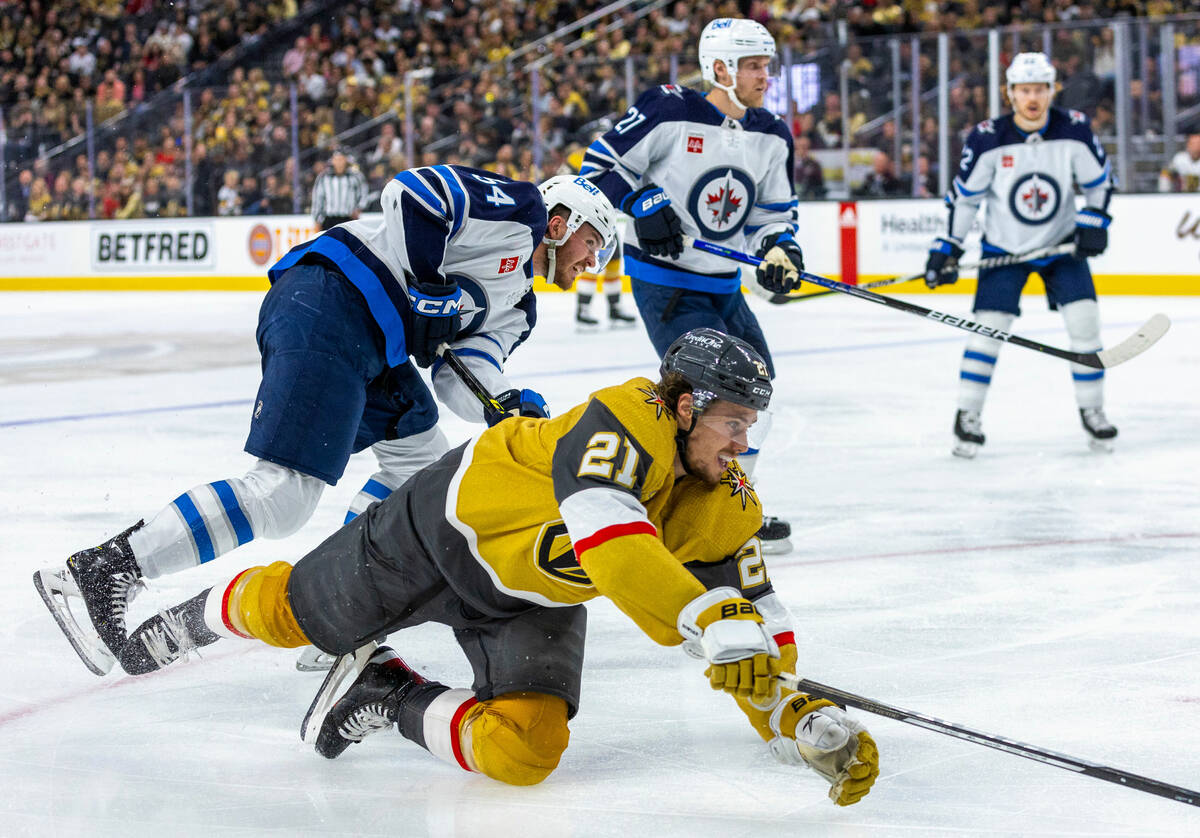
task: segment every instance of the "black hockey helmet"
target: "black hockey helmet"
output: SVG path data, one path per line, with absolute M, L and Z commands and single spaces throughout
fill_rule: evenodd
M 744 341 L 711 328 L 695 328 L 677 338 L 667 350 L 660 368 L 660 377 L 673 372 L 680 375 L 693 386 L 693 398 L 694 410 L 702 412 L 713 399 L 722 399 L 760 411 L 768 408 L 773 389 L 765 362 L 755 349 Z

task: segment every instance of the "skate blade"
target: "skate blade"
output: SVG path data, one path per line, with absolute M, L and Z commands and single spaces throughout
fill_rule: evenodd
M 349 678 L 352 681 L 363 669 L 378 646 L 375 641 L 371 641 L 353 652 L 339 656 L 334 662 L 303 719 L 300 733 L 302 741 L 315 747 L 325 719 L 343 692 L 342 688 Z
M 609 325 L 610 329 L 618 330 L 632 328 L 636 326 L 637 322 L 633 320 L 615 320 L 609 319 Z
M 33 585 L 61 630 L 86 667 L 100 677 L 109 673 L 117 661 L 95 632 L 84 629 L 75 618 L 70 608 L 68 596 L 78 596 L 78 590 L 67 570 L 41 570 L 33 573 Z
M 576 331 L 582 333 L 594 333 L 600 331 L 600 323 L 590 324 L 581 323 L 577 321 L 576 326 Z
M 1100 453 L 1113 453 L 1115 447 L 1113 439 L 1100 439 L 1089 436 L 1088 443 L 1090 450 Z
M 760 549 L 762 554 L 767 555 L 780 555 L 789 553 L 794 549 L 789 539 L 783 539 L 766 540 L 760 539 Z
M 325 672 L 330 670 L 336 662 L 336 657 L 310 646 L 304 649 L 295 664 L 297 670 L 303 672 Z
M 966 459 L 974 459 L 981 446 L 977 443 L 961 440 L 956 442 L 952 450 L 954 456 Z

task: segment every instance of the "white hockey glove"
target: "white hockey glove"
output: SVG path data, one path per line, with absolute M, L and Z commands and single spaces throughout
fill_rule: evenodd
M 759 706 L 766 706 L 774 699 L 779 689 L 777 677 L 781 670 L 778 646 L 769 634 L 757 609 L 734 588 L 720 587 L 706 592 L 690 602 L 681 611 L 677 620 L 677 629 L 685 639 L 685 650 L 703 657 L 709 664 L 706 673 L 712 687 L 746 699 Z
M 792 765 L 806 764 L 831 783 L 829 796 L 837 805 L 846 806 L 857 802 L 868 793 L 879 774 L 879 760 L 876 744 L 865 728 L 832 702 L 799 693 L 789 693 L 776 707 L 770 716 L 769 725 L 775 736 L 768 744 L 773 755 L 782 763 Z

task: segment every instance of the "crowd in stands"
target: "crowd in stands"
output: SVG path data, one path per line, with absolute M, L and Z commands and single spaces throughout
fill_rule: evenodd
M 6 133 L 6 220 L 154 217 L 186 214 L 189 169 L 193 215 L 222 215 L 306 211 L 313 182 L 336 145 L 350 149 L 375 193 L 408 161 L 402 134 L 407 79 L 413 77 L 414 164 L 462 163 L 533 181 L 566 169 L 569 157 L 626 108 L 625 60 L 633 60 L 637 91 L 658 80 L 697 83 L 695 48 L 703 23 L 716 16 L 746 16 L 762 21 L 794 56 L 828 62 L 820 96 L 812 108 L 795 116 L 797 186 L 803 198 L 823 197 L 825 189 L 814 153 L 840 148 L 847 128 L 856 147 L 878 148 L 862 196 L 933 194 L 938 125 L 929 108 L 918 137 L 905 136 L 903 174 L 892 171 L 896 125 L 889 119 L 891 56 L 863 39 L 892 34 L 946 32 L 952 37 L 951 125 L 956 137 L 987 115 L 987 79 L 974 29 L 1012 24 L 1093 20 L 1121 14 L 1158 15 L 1189 10 L 1194 0 L 1011 0 L 1007 2 L 912 0 L 750 0 L 669 4 L 645 14 L 640 3 L 507 63 L 511 51 L 607 4 L 602 0 L 311 0 L 324 10 L 282 42 L 273 33 L 305 11 L 295 0 L 187 0 L 172 4 L 140 0 L 0 0 L 0 100 Z M 1111 29 L 1055 30 L 1052 52 L 1063 85 L 1056 103 L 1090 112 L 1101 134 L 1111 129 L 1116 69 Z M 180 94 L 162 100 L 152 130 L 121 116 L 172 91 L 175 84 L 256 35 L 275 47 L 231 68 L 215 87 L 188 87 L 190 124 Z M 844 57 L 851 67 L 846 127 L 829 48 L 834 21 L 844 21 L 852 37 Z M 84 131 L 89 103 L 97 135 L 92 158 L 79 143 L 66 153 L 51 153 Z M 936 52 L 927 40 L 919 58 L 923 80 L 936 79 Z M 530 61 L 543 61 L 536 98 L 540 120 L 533 125 Z

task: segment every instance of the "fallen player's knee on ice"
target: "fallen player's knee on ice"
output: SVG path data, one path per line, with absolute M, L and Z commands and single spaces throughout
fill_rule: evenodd
M 541 782 L 553 772 L 568 744 L 567 703 L 561 698 L 533 692 L 515 692 L 480 703 L 463 725 L 463 736 L 469 743 L 475 769 L 492 778 L 513 785 L 532 785 Z

